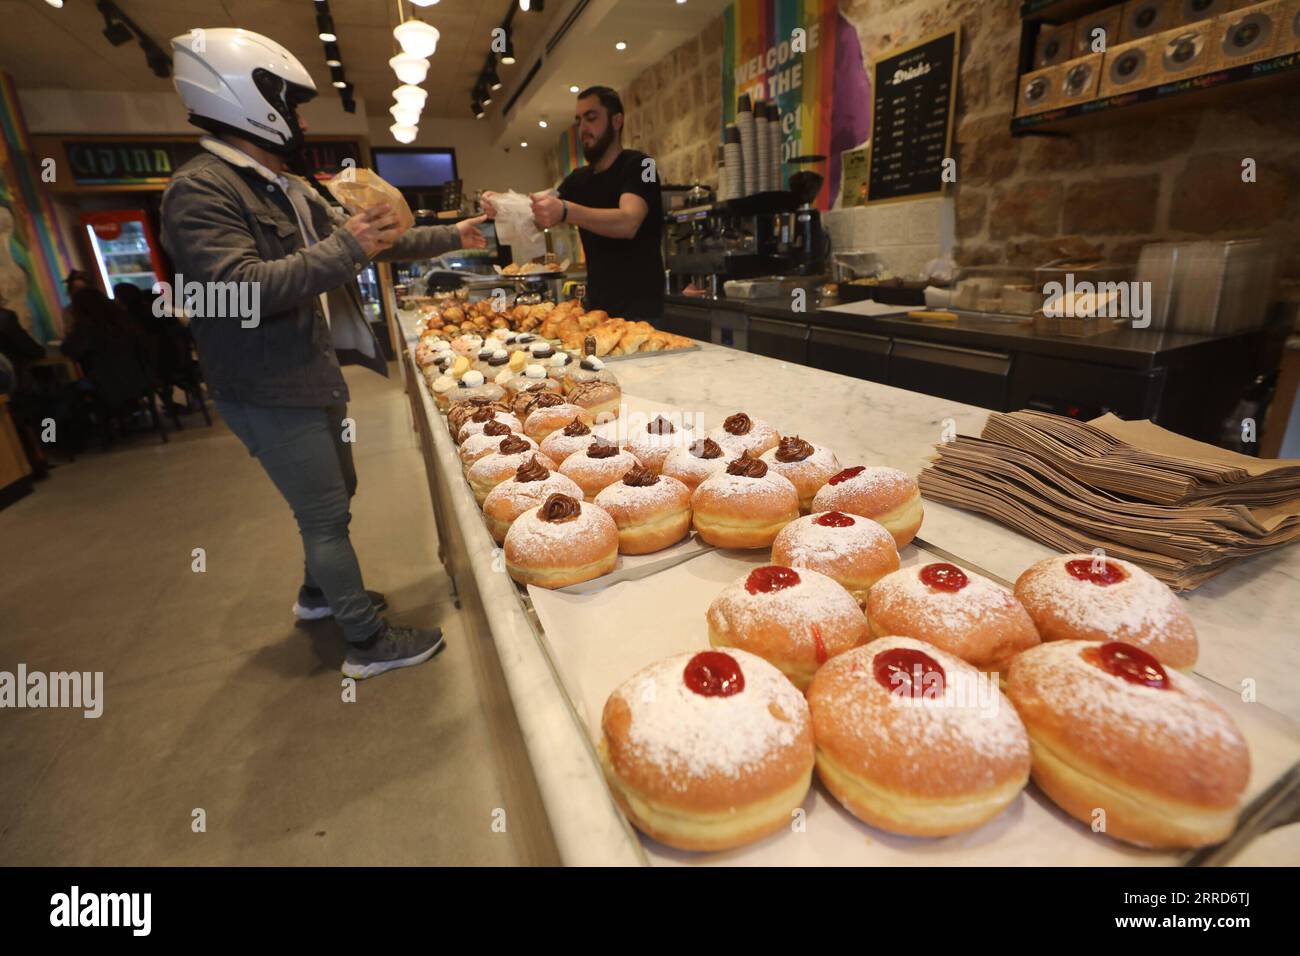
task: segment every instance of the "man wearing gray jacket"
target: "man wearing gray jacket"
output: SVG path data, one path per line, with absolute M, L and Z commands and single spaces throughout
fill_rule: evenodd
M 355 279 L 371 260 L 422 260 L 456 248 L 482 248 L 486 243 L 474 219 L 449 227 L 413 228 L 401 235 L 395 211 L 383 205 L 349 217 L 335 211 L 300 175 L 304 128 L 295 108 L 316 94 L 314 82 L 300 62 L 274 40 L 240 29 L 200 29 L 173 39 L 176 89 L 190 111 L 191 122 L 211 133 L 200 141 L 205 151 L 175 172 L 162 200 L 162 240 L 188 293 L 194 282 L 219 292 L 205 296 L 219 314 L 195 314 L 191 326 L 212 397 L 225 421 L 259 462 L 293 510 L 305 548 L 305 576 L 293 612 L 301 619 L 335 616 L 348 646 L 342 673 L 357 680 L 427 660 L 443 645 L 440 631 L 391 626 L 379 616 L 387 605 L 380 593 L 366 590 L 349 537 L 349 501 L 357 482 L 344 421 L 348 392 L 339 361 L 359 363 L 386 376 L 387 365 L 367 321 Z

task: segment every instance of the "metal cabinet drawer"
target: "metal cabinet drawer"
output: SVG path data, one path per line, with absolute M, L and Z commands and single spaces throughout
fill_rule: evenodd
M 744 351 L 748 349 L 748 316 L 742 312 L 727 310 L 714 309 L 710 311 L 711 332 L 710 342 Z
M 933 344 L 904 339 L 894 339 L 890 360 L 888 384 L 901 388 L 999 411 L 1007 409 L 1008 385 L 1012 363 L 1010 354 Z
M 807 345 L 810 329 L 807 325 L 750 316 L 748 335 L 748 348 L 750 352 L 801 365 L 807 365 Z
M 891 349 L 890 338 L 883 336 L 811 326 L 807 346 L 807 364 L 812 367 L 885 384 L 888 379 L 888 366 Z
M 710 313 L 706 309 L 672 305 L 665 305 L 662 320 L 652 323 L 662 330 L 673 334 L 682 335 L 701 341 L 710 341 L 711 337 Z
M 1166 370 L 1162 368 L 1135 369 L 1114 367 L 1037 355 L 1018 355 L 1015 371 L 1010 381 L 1009 400 L 1012 408 L 1032 408 L 1086 420 L 1111 411 L 1128 420 L 1155 419 L 1163 392 Z

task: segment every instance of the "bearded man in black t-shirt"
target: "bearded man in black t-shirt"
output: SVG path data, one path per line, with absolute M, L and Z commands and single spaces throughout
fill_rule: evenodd
M 579 93 L 575 117 L 586 163 L 563 179 L 556 196 L 536 194 L 531 197 L 533 217 L 540 229 L 568 223 L 578 226 L 587 262 L 588 275 L 585 308 L 632 320 L 662 318 L 663 309 L 664 271 L 661 250 L 663 211 L 658 171 L 654 160 L 644 153 L 622 147 L 624 112 L 620 96 L 610 87 L 594 86 Z M 484 195 L 484 211 L 493 216 L 490 193 Z

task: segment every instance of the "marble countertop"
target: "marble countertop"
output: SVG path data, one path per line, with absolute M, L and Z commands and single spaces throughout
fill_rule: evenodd
M 918 474 L 947 427 L 978 436 L 989 413 L 984 409 L 704 343 L 697 351 L 631 358 L 612 365 L 626 394 L 689 413 L 700 413 L 710 429 L 738 410 L 770 422 L 781 431 L 833 448 L 842 464 L 881 464 Z M 477 532 L 469 534 L 476 581 L 489 611 L 494 639 L 564 862 L 644 862 L 644 855 L 609 797 L 580 723 L 559 687 L 529 614 L 510 578 L 492 570 L 494 546 L 481 521 L 471 493 L 462 483 L 454 517 Z M 1300 591 L 1300 546 L 1250 559 L 1183 597 L 1202 642 L 1196 673 L 1237 693 L 1253 692 L 1256 703 L 1300 724 L 1300 615 L 1294 599 Z M 930 545 L 1008 581 L 1054 551 L 1007 527 L 974 513 L 927 501 L 920 536 Z M 453 463 L 455 451 L 444 426 L 433 428 L 438 457 Z M 413 316 L 401 320 L 408 337 L 413 330 Z M 426 394 L 426 413 L 439 414 Z

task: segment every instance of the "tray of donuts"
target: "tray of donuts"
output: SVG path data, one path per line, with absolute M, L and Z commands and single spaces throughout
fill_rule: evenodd
M 732 459 L 751 461 L 723 427 L 707 433 L 697 418 L 614 391 L 602 402 L 595 390 L 606 382 L 578 383 L 566 392 L 559 380 L 549 378 L 518 393 L 510 404 L 477 397 L 452 403 L 446 418 L 464 476 L 482 511 L 488 531 L 502 548 L 506 569 L 518 584 L 589 592 L 630 577 L 641 577 L 712 549 L 716 545 L 693 528 L 695 488 Z
M 425 333 L 412 347 L 412 357 L 440 412 L 449 413 L 454 405 L 469 403 L 499 405 L 505 411 L 520 417 L 533 411 L 528 401 L 577 403 L 597 421 L 614 418 L 622 398 L 618 379 L 601 358 L 591 354 L 579 358 L 532 334 L 493 330 L 485 337 L 471 332 L 447 339 Z
M 1196 657 L 1195 628 L 1170 589 L 1133 564 L 1093 554 L 1056 556 L 1026 569 L 1012 588 L 910 543 L 922 516 L 909 479 L 887 469 L 864 468 L 815 494 L 809 513 L 790 519 L 762 544 L 719 549 L 646 578 L 586 594 L 528 589 L 564 688 L 590 730 L 613 798 L 642 836 L 647 855 L 656 863 L 1100 865 L 1167 865 L 1232 834 L 1242 806 L 1285 773 L 1300 753 L 1296 730 L 1286 720 L 1188 672 Z M 751 511 L 763 496 L 742 495 Z

